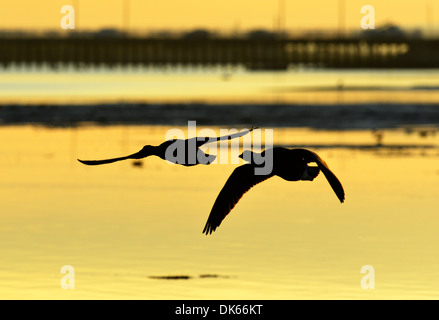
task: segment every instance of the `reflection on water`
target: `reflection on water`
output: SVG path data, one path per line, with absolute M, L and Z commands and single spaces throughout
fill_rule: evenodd
M 439 70 L 328 70 L 291 69 L 286 72 L 248 72 L 244 68 L 215 66 L 197 69 L 179 68 L 127 68 L 111 69 L 90 67 L 79 71 L 69 68 L 56 71 L 46 68 L 40 69 L 34 68 L 28 69 L 18 66 L 8 69 L 0 69 L 0 101 L 4 103 L 46 103 L 145 102 L 241 102 L 252 103 L 256 102 L 335 103 L 350 103 L 387 102 L 402 103 L 415 102 L 430 103 L 439 101 Z
M 275 129 L 275 143 L 283 145 L 319 145 L 318 152 L 341 180 L 346 190 L 346 203 L 340 204 L 324 178 L 320 176 L 313 182 L 289 182 L 274 177 L 248 192 L 217 230 L 208 237 L 201 232 L 217 194 L 236 165 L 218 165 L 187 167 L 171 165 L 157 158 L 148 158 L 138 167 L 127 161 L 104 166 L 86 167 L 77 162 L 76 158 L 117 156 L 136 151 L 145 144 L 157 144 L 163 141 L 167 127 L 127 126 L 51 129 L 30 126 L 16 127 L 0 127 L 0 138 L 4 143 L 0 152 L 0 202 L 2 206 L 0 229 L 0 298 L 60 298 L 225 299 L 390 298 L 439 298 L 439 247 L 437 206 L 439 195 L 438 137 L 434 135 L 423 136 L 402 130 L 385 131 L 380 146 L 373 148 L 346 148 L 341 146 L 355 144 L 376 145 L 376 138 L 371 131 L 315 131 L 303 129 Z M 65 265 L 74 266 L 76 274 L 75 290 L 62 290 L 60 268 Z M 363 290 L 360 285 L 362 265 L 372 265 L 375 269 L 375 290 Z M 385 148 L 386 144 L 413 146 L 393 153 Z M 415 145 L 429 145 L 429 148 L 414 148 Z M 168 279 L 174 276 L 182 276 L 188 279 Z

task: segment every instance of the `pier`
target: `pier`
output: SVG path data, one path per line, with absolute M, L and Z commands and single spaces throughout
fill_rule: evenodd
M 115 36 L 77 35 L 72 36 L 48 35 L 33 36 L 24 34 L 12 36 L 0 35 L 0 65 L 6 68 L 13 64 L 36 65 L 46 64 L 55 67 L 61 64 L 72 64 L 77 67 L 104 65 L 111 68 L 118 65 L 169 66 L 242 66 L 249 70 L 283 70 L 293 67 L 342 68 L 439 68 L 439 39 L 405 39 L 346 37 L 318 38 L 296 37 L 292 38 L 272 36 L 262 37 L 191 37 L 163 38 L 155 36 L 144 37 L 119 35 Z

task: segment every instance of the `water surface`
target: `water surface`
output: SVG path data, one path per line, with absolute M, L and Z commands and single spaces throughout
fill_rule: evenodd
M 251 72 L 239 67 L 185 68 L 181 67 L 151 68 L 135 67 L 109 69 L 101 67 L 89 67 L 77 70 L 72 67 L 63 67 L 57 70 L 46 68 L 27 68 L 17 65 L 7 69 L 0 69 L 0 102 L 19 104 L 49 103 L 144 102 L 229 102 L 262 103 L 266 102 L 285 103 L 369 103 L 374 102 L 413 103 L 430 103 L 439 101 L 439 70 L 328 70 L 293 68 L 285 72 Z
M 439 195 L 438 136 L 400 130 L 385 130 L 381 147 L 376 147 L 376 137 L 369 131 L 315 131 L 308 129 L 274 129 L 275 143 L 285 145 L 309 145 L 323 157 L 342 182 L 346 191 L 346 201 L 341 205 L 324 178 L 320 176 L 313 182 L 286 182 L 279 178 L 273 178 L 253 188 L 238 204 L 213 235 L 205 236 L 202 231 L 216 196 L 237 164 L 187 167 L 172 165 L 156 158 L 145 159 L 140 167 L 129 161 L 89 168 L 77 162 L 75 158 L 103 158 L 137 151 L 142 145 L 160 143 L 169 127 L 149 126 L 124 126 L 61 128 L 26 126 L 0 126 L 0 139 L 4 142 L 0 151 L 0 216 L 0 299 L 71 299 L 88 298 L 111 299 L 318 299 L 358 298 L 362 299 L 439 298 L 439 245 L 437 207 Z M 72 265 L 76 273 L 75 290 L 63 290 L 60 285 L 62 265 Z M 361 269 L 365 264 L 375 267 L 375 290 L 361 289 Z M 384 148 L 390 145 L 412 145 L 408 148 Z M 165 279 L 171 276 L 183 276 L 183 279 Z M 352 148 L 352 144 L 372 147 Z

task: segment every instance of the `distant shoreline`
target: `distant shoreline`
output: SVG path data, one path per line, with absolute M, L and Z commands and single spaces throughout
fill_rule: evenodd
M 389 103 L 345 104 L 338 105 L 334 104 L 232 104 L 175 103 L 168 104 L 148 103 L 104 103 L 80 105 L 71 104 L 49 105 L 20 105 L 6 104 L 0 105 L 0 125 L 17 125 L 32 124 L 52 126 L 76 126 L 85 124 L 102 125 L 162 125 L 185 126 L 189 120 L 195 120 L 200 125 L 242 126 L 279 127 L 304 127 L 334 130 L 395 128 L 406 126 L 423 126 L 427 125 L 439 127 L 439 104 L 431 104 L 409 103 L 405 104 Z

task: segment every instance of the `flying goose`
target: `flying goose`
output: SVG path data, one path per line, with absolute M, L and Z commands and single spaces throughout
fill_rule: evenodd
M 312 151 L 305 149 L 290 149 L 279 147 L 265 150 L 261 153 L 257 153 L 250 151 L 245 151 L 239 156 L 249 163 L 236 168 L 230 176 L 215 201 L 203 231 L 206 235 L 213 233 L 246 192 L 257 184 L 262 182 L 273 176 L 278 176 L 287 181 L 294 181 L 305 180 L 312 181 L 322 171 L 341 203 L 344 203 L 345 195 L 342 185 L 338 179 L 330 169 L 322 158 Z M 258 161 L 254 160 L 259 158 L 268 161 L 272 161 L 272 169 L 269 174 L 261 175 L 255 173 L 255 169 L 259 166 Z M 318 166 L 309 166 L 308 163 L 316 163 Z
M 256 127 L 253 127 L 246 131 L 219 137 L 196 137 L 184 140 L 182 139 L 175 139 L 166 141 L 157 146 L 145 145 L 140 151 L 130 155 L 122 157 L 99 160 L 82 160 L 78 159 L 78 161 L 86 165 L 97 165 L 106 164 L 128 159 L 141 159 L 150 156 L 157 156 L 164 160 L 167 160 L 174 163 L 186 166 L 191 166 L 199 164 L 210 164 L 216 159 L 216 155 L 208 155 L 199 148 L 205 144 L 222 140 L 229 140 L 243 136 L 252 131 Z

